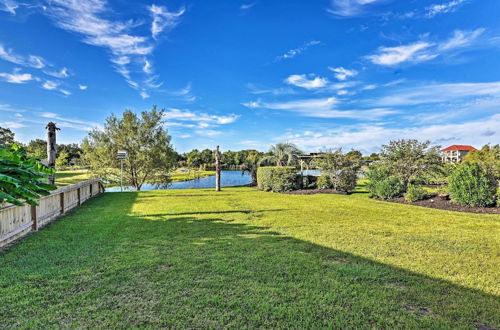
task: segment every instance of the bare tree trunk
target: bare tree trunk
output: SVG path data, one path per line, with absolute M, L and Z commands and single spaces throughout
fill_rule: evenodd
M 47 131 L 48 129 L 47 136 L 47 166 L 52 167 L 50 168 L 55 168 L 56 154 L 57 150 L 56 149 L 56 130 L 60 130 L 61 129 L 57 128 L 55 123 L 51 122 L 49 122 L 46 127 Z M 49 174 L 48 180 L 49 184 L 55 184 L 55 175 L 51 174 L 50 176 Z
M 220 181 L 221 173 L 221 154 L 219 150 L 219 146 L 217 146 L 215 153 L 215 160 L 216 178 L 216 185 L 215 190 L 217 191 L 221 191 Z

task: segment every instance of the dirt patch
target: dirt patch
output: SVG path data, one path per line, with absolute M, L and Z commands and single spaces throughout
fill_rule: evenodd
M 299 195 L 305 195 L 324 194 L 333 194 L 348 195 L 348 193 L 335 190 L 331 189 L 299 189 L 301 190 L 296 190 L 287 192 L 283 192 L 284 194 Z
M 421 318 L 426 316 L 432 314 L 432 311 L 429 309 L 425 307 L 414 307 L 409 305 L 405 305 L 407 306 L 404 306 L 404 310 L 408 311 L 409 312 L 414 313 L 417 317 Z
M 461 212 L 475 213 L 486 214 L 500 214 L 500 208 L 496 207 L 466 207 L 455 203 L 450 200 L 445 200 L 441 199 L 436 196 L 431 196 L 430 198 L 423 200 L 414 202 L 410 202 L 406 201 L 403 197 L 387 200 L 385 201 L 391 202 L 425 207 L 446 210 Z

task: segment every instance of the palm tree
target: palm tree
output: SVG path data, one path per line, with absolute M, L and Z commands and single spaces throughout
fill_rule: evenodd
M 295 144 L 291 143 L 279 143 L 271 146 L 270 151 L 268 151 L 272 154 L 261 159 L 260 163 L 274 163 L 278 166 L 293 165 L 298 161 L 298 155 L 302 154 L 302 153 Z

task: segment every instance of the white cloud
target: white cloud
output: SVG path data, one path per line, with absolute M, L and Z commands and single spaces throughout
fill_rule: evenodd
M 140 94 L 141 98 L 146 99 L 150 97 L 150 95 L 145 91 L 141 91 Z
M 46 80 L 42 85 L 43 88 L 49 90 L 53 90 L 59 87 L 60 84 L 57 82 L 52 81 L 48 80 Z
M 14 108 L 11 105 L 7 104 L 0 104 L 0 111 L 12 112 L 17 113 L 21 112 L 25 112 L 26 110 Z
M 313 75 L 307 75 L 304 74 L 300 75 L 291 75 L 287 78 L 285 80 L 286 83 L 292 85 L 310 90 L 324 87 L 328 84 L 328 80 L 325 78 L 320 77 Z
M 355 70 L 351 70 L 340 67 L 335 68 L 333 67 L 329 67 L 330 70 L 334 72 L 334 76 L 339 80 L 343 81 L 347 79 L 348 78 L 356 76 L 359 73 Z
M 23 57 L 16 54 L 11 50 L 13 49 L 6 49 L 1 43 L 0 45 L 0 58 L 4 60 L 15 64 L 24 65 L 25 61 Z
M 283 95 L 286 95 L 295 94 L 295 92 L 292 88 L 288 87 L 282 88 L 284 87 L 278 88 L 263 88 L 251 83 L 247 83 L 246 86 L 251 94 L 259 95 L 262 94 Z
M 41 113 L 36 113 L 37 117 L 38 116 L 56 121 L 57 119 L 57 125 L 61 127 L 65 127 L 84 131 L 88 131 L 95 127 L 99 127 L 101 126 L 97 123 L 89 121 L 72 118 L 67 118 L 59 115 L 59 114 L 51 112 L 43 112 Z M 40 122 L 37 119 L 36 123 Z
M 58 78 L 66 78 L 70 76 L 69 74 L 69 70 L 65 67 L 64 66 L 61 70 L 57 71 L 44 71 L 45 74 Z
M 399 64 L 403 62 L 419 62 L 429 60 L 436 57 L 438 54 L 432 54 L 425 51 L 433 45 L 427 42 L 420 41 L 414 43 L 402 46 L 390 47 L 379 47 L 377 54 L 367 56 L 366 58 L 370 60 L 372 63 L 385 66 L 391 66 Z
M 168 120 L 175 121 L 184 121 L 200 123 L 204 123 L 210 125 L 220 125 L 229 124 L 235 122 L 240 116 L 233 114 L 227 116 L 223 116 L 213 115 L 204 113 L 194 112 L 189 110 L 185 110 L 170 108 L 164 113 L 164 117 L 168 122 Z M 205 127 L 208 125 L 204 125 Z
M 88 88 L 88 86 L 79 84 L 78 86 L 80 90 L 87 90 Z
M 370 104 L 378 106 L 407 106 L 423 104 L 427 104 L 457 101 L 465 98 L 484 97 L 500 97 L 500 81 L 495 82 L 479 83 L 458 83 L 430 84 L 409 88 L 400 89 L 392 92 L 390 96 L 380 97 L 382 98 L 366 101 Z
M 13 129 L 26 127 L 28 126 L 22 123 L 23 122 L 15 121 L 17 122 L 10 121 L 6 121 L 4 122 L 0 122 L 0 126 L 7 128 Z
M 479 147 L 488 143 L 494 143 L 500 140 L 500 113 L 490 117 L 462 123 L 423 125 L 411 125 L 401 128 L 396 128 L 386 127 L 379 125 L 358 125 L 351 127 L 345 127 L 338 129 L 317 131 L 317 132 L 302 132 L 288 134 L 279 138 L 281 140 L 285 140 L 295 143 L 300 147 L 306 150 L 322 150 L 340 147 L 347 149 L 352 148 L 359 149 L 366 153 L 379 151 L 381 145 L 386 143 L 391 140 L 405 138 L 428 139 L 437 144 L 471 144 Z
M 292 101 L 278 102 L 262 102 L 261 100 L 243 103 L 244 106 L 255 109 L 258 108 L 264 109 L 288 111 L 296 113 L 301 116 L 319 118 L 347 118 L 367 120 L 377 120 L 384 116 L 396 113 L 394 110 L 383 108 L 379 108 L 364 110 L 339 110 L 334 108 L 338 104 L 338 100 L 334 97 L 329 97 L 327 98 L 304 99 Z
M 454 11 L 460 5 L 466 2 L 466 0 L 455 0 L 445 3 L 438 4 L 434 4 L 430 6 L 426 7 L 426 12 L 425 16 L 428 18 L 431 18 L 439 14 L 448 13 Z
M 0 73 L 0 77 L 4 79 L 6 82 L 18 84 L 22 84 L 35 79 L 31 74 L 27 73 L 21 73 L 17 70 L 14 70 L 14 72 L 10 74 L 11 73 Z
M 282 55 L 276 57 L 274 61 L 276 62 L 285 59 L 290 59 L 306 51 L 308 48 L 321 44 L 321 42 L 316 40 L 312 40 L 312 41 L 307 42 L 300 46 L 300 47 L 288 50 L 287 52 Z
M 457 48 L 464 47 L 471 45 L 485 30 L 484 28 L 477 28 L 479 29 L 469 31 L 455 30 L 453 36 L 449 39 L 439 45 L 439 50 L 448 50 Z
M 151 62 L 146 59 L 144 61 L 143 71 L 148 74 L 151 74 L 153 72 L 152 67 L 152 66 Z
M 0 0 L 0 9 L 1 11 L 5 11 L 13 15 L 17 14 L 16 13 L 16 9 L 20 6 L 19 5 L 16 1 L 12 0 Z
M 0 58 L 6 61 L 16 64 L 28 67 L 36 68 L 37 69 L 41 69 L 47 66 L 48 64 L 46 60 L 40 56 L 32 55 L 24 56 L 17 54 L 11 49 L 6 48 L 0 43 Z
M 378 2 L 381 2 L 381 0 L 331 0 L 331 6 L 327 10 L 327 12 L 336 16 L 345 17 L 349 17 L 360 16 L 366 14 L 366 8 Z
M 252 2 L 254 3 L 242 4 L 240 7 L 241 10 L 248 10 L 255 6 L 258 3 L 256 2 Z
M 153 20 L 151 26 L 151 35 L 155 40 L 161 32 L 166 29 L 171 29 L 175 27 L 179 22 L 180 17 L 185 13 L 185 8 L 181 8 L 178 12 L 171 12 L 164 6 L 151 5 L 149 8 Z
M 477 28 L 479 29 L 469 31 L 461 30 L 455 30 L 453 36 L 446 40 L 439 42 L 418 41 L 410 44 L 393 47 L 380 47 L 376 53 L 365 57 L 374 64 L 386 66 L 394 66 L 406 62 L 413 63 L 417 63 L 431 60 L 443 55 L 454 50 L 455 52 L 474 45 L 480 36 L 484 33 L 485 29 L 483 28 Z
M 59 91 L 63 94 L 67 96 L 71 95 L 71 92 L 68 91 L 64 89 L 59 89 Z

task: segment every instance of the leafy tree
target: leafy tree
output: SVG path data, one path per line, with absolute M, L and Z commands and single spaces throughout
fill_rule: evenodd
M 42 160 L 47 159 L 47 142 L 44 140 L 40 139 L 36 139 L 30 141 L 27 146 L 26 149 L 28 155 L 38 160 Z
M 44 182 L 47 174 L 53 174 L 54 170 L 40 163 L 33 158 L 28 157 L 26 151 L 15 144 L 9 147 L 5 146 L 0 146 L 0 204 L 6 202 L 21 206 L 26 202 L 31 205 L 37 205 L 37 199 L 42 196 L 49 195 L 51 191 L 57 188 Z
M 188 167 L 193 168 L 199 168 L 202 164 L 201 153 L 196 149 L 194 149 L 186 155 L 186 158 Z
M 362 162 L 362 158 L 361 154 L 354 151 L 344 154 L 340 148 L 339 150 L 326 152 L 320 157 L 313 160 L 316 166 L 322 173 L 330 176 L 332 187 L 336 190 L 350 192 L 355 188 L 357 181 L 357 174 L 361 167 Z
M 81 157 L 82 153 L 82 150 L 78 144 L 74 143 L 70 144 L 59 144 L 57 145 L 58 159 L 60 156 L 60 154 L 64 152 L 66 156 L 66 161 L 64 165 L 75 165 L 80 162 Z
M 463 160 L 474 163 L 479 163 L 484 166 L 484 168 L 494 176 L 497 181 L 500 180 L 500 145 L 498 144 L 491 146 L 488 143 L 479 150 L 470 151 Z
M 400 140 L 390 141 L 388 145 L 383 145 L 380 155 L 382 160 L 381 166 L 385 167 L 391 175 L 401 178 L 406 192 L 406 187 L 410 184 L 422 179 L 426 175 L 430 173 L 438 172 L 442 170 L 442 164 L 438 146 L 431 147 L 429 141 L 422 142 L 412 139 L 402 139 Z
M 118 150 L 126 150 L 129 156 L 123 161 L 124 167 L 124 181 L 139 191 L 145 182 L 158 184 L 165 183 L 168 179 L 168 175 L 174 164 L 175 156 L 170 143 L 171 139 L 163 125 L 163 110 L 157 110 L 155 106 L 150 112 L 145 111 L 138 115 L 129 110 L 125 111 L 121 117 L 113 115 L 107 118 L 103 130 L 96 129 L 92 130 L 82 143 L 82 147 L 86 161 L 90 164 L 93 171 L 97 176 L 118 183 L 120 172 L 120 162 L 116 156 Z
M 58 170 L 63 168 L 68 165 L 68 160 L 69 156 L 66 151 L 62 150 L 64 151 L 59 152 L 59 154 L 56 159 L 56 167 Z
M 0 145 L 11 145 L 15 143 L 15 134 L 8 128 L 4 128 L 0 127 Z
M 269 150 L 270 155 L 262 158 L 260 163 L 271 163 L 277 166 L 288 166 L 297 164 L 298 156 L 302 153 L 295 144 L 291 143 L 279 143 L 270 147 L 270 152 Z

